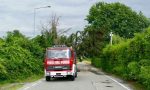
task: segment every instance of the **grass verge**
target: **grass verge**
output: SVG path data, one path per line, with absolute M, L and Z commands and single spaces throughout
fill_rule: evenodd
M 32 76 L 25 79 L 19 80 L 15 81 L 17 82 L 8 81 L 0 82 L 0 90 L 16 90 L 20 88 L 26 83 L 33 82 L 37 80 L 42 78 L 43 76 L 43 74 L 39 74 L 41 75 L 32 75 Z

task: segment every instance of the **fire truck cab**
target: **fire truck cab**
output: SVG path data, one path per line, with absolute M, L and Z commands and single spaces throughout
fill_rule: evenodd
M 47 48 L 46 51 L 46 53 L 44 63 L 44 68 L 46 81 L 50 81 L 52 79 L 50 78 L 61 77 L 69 77 L 73 82 L 75 79 L 76 76 L 77 78 L 77 72 L 76 57 L 75 53 L 71 47 L 67 47 L 64 45 L 55 45 L 55 46 Z

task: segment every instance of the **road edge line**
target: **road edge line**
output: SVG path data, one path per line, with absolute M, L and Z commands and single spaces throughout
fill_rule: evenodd
M 116 80 L 112 78 L 109 76 L 106 75 L 104 76 L 112 80 L 124 88 L 128 90 L 132 90 L 130 89 Z
M 41 83 L 43 79 L 39 79 L 41 80 L 36 81 L 29 86 L 28 86 L 24 88 L 23 89 L 23 90 L 27 90 L 33 87 L 34 86 L 39 85 Z

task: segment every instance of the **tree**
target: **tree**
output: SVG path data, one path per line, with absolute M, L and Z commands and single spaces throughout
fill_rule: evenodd
M 65 44 L 66 40 L 65 42 L 66 37 L 62 35 L 67 32 L 72 28 L 64 29 L 58 29 L 57 27 L 59 23 L 59 18 L 61 18 L 56 16 L 56 15 L 57 14 L 53 15 L 52 16 L 48 24 L 49 25 L 44 26 L 43 24 L 42 27 L 42 35 L 37 37 L 38 41 L 39 42 L 43 42 L 45 44 L 44 47 L 45 48 L 49 47 L 56 44 Z
M 57 39 L 58 37 L 57 32 L 57 28 L 59 20 L 59 17 L 55 16 L 57 15 L 52 15 L 52 16 L 48 24 L 49 25 L 44 26 L 43 24 L 42 29 L 42 33 L 41 31 L 42 34 L 41 39 L 42 37 L 46 45 L 45 44 L 45 48 L 55 44 L 57 43 Z
M 89 13 L 86 18 L 87 22 L 88 20 L 88 26 L 87 24 L 83 32 L 87 32 L 87 36 L 86 34 L 83 41 L 82 39 L 82 42 L 80 46 L 81 51 L 88 52 L 89 55 L 92 56 L 97 56 L 99 57 L 102 53 L 102 51 L 106 44 L 109 44 L 110 40 L 109 32 L 110 34 L 111 30 L 113 33 L 121 38 L 132 38 L 136 32 L 141 32 L 147 27 L 150 25 L 150 20 L 149 20 L 140 12 L 138 13 L 134 11 L 129 7 L 125 6 L 124 4 L 118 3 L 109 3 L 99 2 L 95 4 L 94 4 L 89 11 Z
M 125 4 L 117 3 L 109 3 L 99 2 L 92 6 L 89 12 L 89 14 L 86 19 L 87 20 L 89 24 L 88 26 L 92 27 L 92 30 L 100 31 L 106 35 L 103 36 L 108 36 L 108 33 L 111 31 L 117 35 L 118 35 L 125 38 L 132 38 L 134 35 L 134 33 L 143 31 L 143 28 L 147 28 L 150 24 L 149 20 L 140 12 L 141 13 L 138 13 L 134 11 L 129 7 L 124 5 Z

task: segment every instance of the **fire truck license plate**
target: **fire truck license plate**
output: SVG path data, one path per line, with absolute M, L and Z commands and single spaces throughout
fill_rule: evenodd
M 61 75 L 61 73 L 56 73 L 56 75 Z

